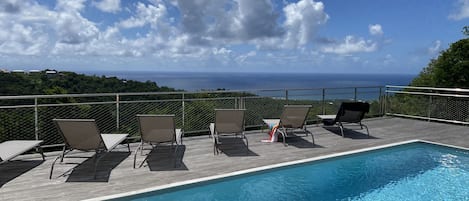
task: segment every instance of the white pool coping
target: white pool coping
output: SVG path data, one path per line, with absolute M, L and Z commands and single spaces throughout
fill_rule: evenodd
M 411 140 L 388 144 L 354 150 L 331 154 L 310 158 L 281 163 L 270 165 L 247 169 L 219 175 L 211 176 L 189 180 L 163 185 L 137 190 L 116 194 L 94 198 L 83 200 L 86 201 L 97 201 L 104 200 L 115 199 L 123 197 L 134 196 L 140 194 L 181 186 L 199 183 L 219 179 L 257 172 L 272 169 L 288 166 L 306 163 L 316 161 L 344 156 L 354 154 L 376 150 L 407 144 L 420 142 L 437 145 L 469 151 L 469 148 L 433 142 L 425 140 L 415 139 L 416 140 Z

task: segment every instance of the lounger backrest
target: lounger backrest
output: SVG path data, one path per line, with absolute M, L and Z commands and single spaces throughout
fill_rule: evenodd
M 244 118 L 245 110 L 243 109 L 215 109 L 215 129 L 216 133 L 239 133 L 244 131 Z
M 66 145 L 73 149 L 84 150 L 105 150 L 107 146 L 105 146 L 98 128 L 94 119 L 53 119 L 57 126 L 59 130 L 59 132 L 62 136 Z
M 280 125 L 287 128 L 301 128 L 304 126 L 309 110 L 311 107 L 311 105 L 284 105 L 282 114 L 280 117 Z
M 340 122 L 357 123 L 361 121 L 364 117 L 365 113 L 369 113 L 369 107 L 370 107 L 369 103 L 363 102 L 343 102 L 340 107 L 338 113 L 336 117 L 336 122 Z
M 150 115 L 137 115 L 137 117 L 139 124 L 140 133 L 143 141 L 146 142 L 155 142 L 159 143 L 166 142 L 174 142 L 176 137 L 175 130 L 175 115 L 154 115 L 148 114 Z

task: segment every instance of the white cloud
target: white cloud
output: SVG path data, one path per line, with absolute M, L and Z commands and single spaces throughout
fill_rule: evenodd
M 458 9 L 458 10 L 452 13 L 447 17 L 450 19 L 456 20 L 460 20 L 464 19 L 469 18 L 469 0 L 459 0 L 456 5 L 456 6 Z
M 361 38 L 357 38 L 353 36 L 347 35 L 343 43 L 339 43 L 331 44 L 327 46 L 323 47 L 322 51 L 326 53 L 328 53 L 343 54 L 343 55 L 362 52 L 371 52 L 376 51 L 378 46 L 377 43 L 370 40 L 365 40 Z
M 4 53 L 5 54 L 33 55 L 37 55 L 42 53 L 44 45 L 45 47 L 48 41 L 46 35 L 42 31 L 37 31 L 31 26 L 25 26 L 21 24 L 0 23 L 0 54 Z
M 228 55 L 232 53 L 232 50 L 231 50 L 224 48 L 213 48 L 212 51 L 213 54 L 216 55 Z
M 433 45 L 434 46 L 432 46 L 427 49 L 428 53 L 428 54 L 433 55 L 437 54 L 440 50 L 441 46 L 441 42 L 440 40 L 436 40 Z
M 236 59 L 237 62 L 241 63 L 245 62 L 247 58 L 256 56 L 257 55 L 256 51 L 251 51 L 247 53 L 242 55 L 238 56 Z
M 57 10 L 70 11 L 80 11 L 84 9 L 86 0 L 57 0 L 56 4 L 56 8 Z
M 314 35 L 321 25 L 325 24 L 330 17 L 324 12 L 324 4 L 321 2 L 315 2 L 312 0 L 300 0 L 299 2 L 295 3 L 288 4 L 283 10 L 285 14 L 286 19 L 284 25 L 287 30 L 285 41 L 285 46 L 290 48 L 305 45 L 311 41 Z
M 316 33 L 321 26 L 326 23 L 329 17 L 325 12 L 323 3 L 310 0 L 301 0 L 295 3 L 287 3 L 275 6 L 270 0 L 199 0 L 195 1 L 175 0 L 153 0 L 133 3 L 133 5 L 124 9 L 120 0 L 58 0 L 53 8 L 37 3 L 37 0 L 0 0 L 0 50 L 0 56 L 9 55 L 43 55 L 59 58 L 63 55 L 142 57 L 152 57 L 179 60 L 186 58 L 201 60 L 206 58 L 219 57 L 231 61 L 247 62 L 248 58 L 256 56 L 256 49 L 265 49 L 269 48 L 278 50 L 295 48 L 301 51 L 310 51 L 306 46 L 312 43 Z M 112 18 L 116 20 L 108 26 L 84 14 L 88 5 L 93 6 L 105 12 L 112 12 L 118 14 L 125 12 L 127 18 Z M 242 50 L 234 50 L 233 46 L 243 46 Z M 169 16 L 175 13 L 181 16 Z M 275 8 L 280 5 L 280 9 Z
M 388 65 L 394 63 L 395 61 L 394 57 L 390 54 L 388 54 L 384 57 L 383 62 L 384 65 Z
M 22 1 L 6 0 L 8 1 L 0 1 L 0 54 L 21 55 L 35 55 L 44 54 L 49 45 L 47 29 L 42 26 L 43 23 L 51 22 L 54 19 L 48 15 L 52 14 L 45 7 L 41 6 L 35 2 L 26 0 Z
M 155 4 L 157 5 L 150 4 L 146 5 L 140 2 L 138 2 L 136 7 L 137 7 L 135 11 L 135 15 L 127 19 L 120 22 L 119 21 L 119 26 L 123 28 L 133 28 L 142 27 L 148 24 L 149 24 L 153 27 L 152 28 L 156 29 L 161 20 L 162 19 L 166 17 L 167 11 L 166 6 L 162 4 Z
M 103 0 L 96 2 L 94 0 L 93 5 L 95 6 L 100 10 L 104 12 L 115 13 L 121 10 L 120 5 L 120 0 Z
M 369 31 L 371 35 L 383 35 L 384 33 L 382 29 L 382 26 L 379 24 L 375 24 L 373 25 L 369 25 Z
M 283 29 L 277 22 L 279 15 L 274 9 L 272 3 L 267 0 L 258 0 L 254 1 L 250 0 L 206 0 L 194 1 L 178 0 L 176 3 L 177 7 L 181 13 L 181 18 L 182 31 L 190 36 L 189 44 L 192 45 L 204 46 L 231 43 L 231 44 L 240 43 L 246 43 L 278 37 L 283 36 Z

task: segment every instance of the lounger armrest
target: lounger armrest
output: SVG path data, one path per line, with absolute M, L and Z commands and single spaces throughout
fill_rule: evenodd
M 176 143 L 178 144 L 182 144 L 182 138 L 184 134 L 183 133 L 182 129 L 177 129 L 175 130 L 176 134 Z
M 7 161 L 31 149 L 40 146 L 38 145 L 44 141 L 41 140 L 9 140 L 11 141 L 7 141 L 0 143 L 0 163 Z
M 215 133 L 215 124 L 214 123 L 210 123 L 209 126 L 211 136 L 214 137 Z
M 108 151 L 112 150 L 113 149 L 122 142 L 126 139 L 129 134 L 101 134 L 101 136 Z

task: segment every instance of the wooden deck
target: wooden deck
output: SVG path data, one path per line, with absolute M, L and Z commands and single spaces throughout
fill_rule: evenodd
M 25 158 L 0 165 L 0 200 L 78 200 L 120 193 L 192 179 L 222 174 L 245 169 L 342 152 L 414 139 L 419 139 L 465 147 L 469 148 L 469 129 L 465 126 L 406 119 L 405 118 L 384 118 L 366 119 L 365 124 L 369 125 L 371 137 L 367 138 L 363 130 L 347 130 L 345 139 L 338 134 L 336 129 L 327 129 L 313 125 L 307 128 L 315 135 L 316 145 L 311 144 L 311 136 L 287 139 L 289 146 L 284 147 L 282 143 L 263 143 L 260 139 L 267 139 L 267 134 L 260 131 L 250 131 L 247 135 L 249 142 L 249 152 L 243 147 L 225 141 L 226 145 L 222 147 L 225 153 L 213 156 L 212 140 L 206 136 L 200 137 L 185 138 L 181 151 L 178 157 L 180 161 L 177 168 L 173 167 L 169 148 L 164 147 L 158 150 L 154 150 L 149 162 L 139 169 L 133 169 L 133 154 L 127 153 L 125 148 L 119 148 L 117 152 L 107 155 L 101 162 L 98 168 L 98 176 L 94 181 L 92 170 L 93 164 L 92 160 L 80 158 L 69 159 L 64 162 L 74 162 L 70 164 L 57 164 L 52 180 L 48 179 L 50 167 L 55 156 L 48 157 L 44 162 L 38 158 Z M 133 144 L 130 150 L 135 150 L 137 144 Z M 142 160 L 143 156 L 137 156 L 138 161 Z

